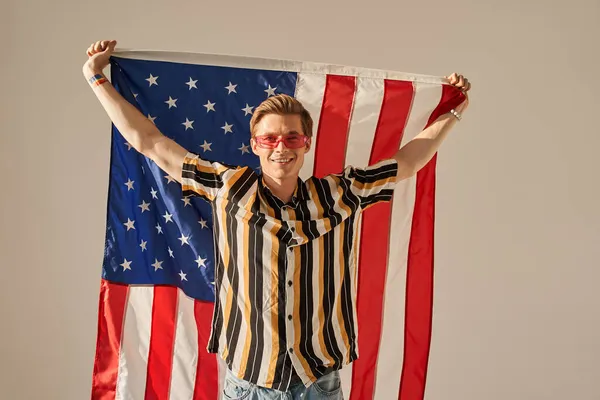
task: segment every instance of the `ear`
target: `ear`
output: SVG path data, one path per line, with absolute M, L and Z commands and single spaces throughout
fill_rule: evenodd
M 308 153 L 311 147 L 311 143 L 312 137 L 310 137 L 310 139 L 309 137 L 305 146 L 305 153 Z
M 253 153 L 258 156 L 259 154 L 257 152 L 257 144 L 253 137 L 250 139 L 250 143 Z

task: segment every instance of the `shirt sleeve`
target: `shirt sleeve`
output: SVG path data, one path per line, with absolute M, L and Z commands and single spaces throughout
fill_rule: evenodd
M 229 171 L 240 168 L 221 163 L 204 160 L 199 155 L 188 152 L 184 159 L 182 166 L 182 188 L 183 196 L 198 196 L 206 200 L 211 201 L 216 198 L 220 190 L 225 184 Z
M 391 201 L 396 184 L 398 180 L 398 164 L 396 160 L 391 158 L 379 162 L 370 166 L 363 168 L 348 166 L 345 171 L 346 178 L 350 181 L 350 191 L 359 198 L 361 207 L 364 209 L 381 202 L 387 202 Z

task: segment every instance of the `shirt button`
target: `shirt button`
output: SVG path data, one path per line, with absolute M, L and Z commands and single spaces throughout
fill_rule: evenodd
M 292 320 L 292 315 L 288 315 L 288 320 Z
M 289 282 L 288 280 L 288 285 L 291 286 L 293 285 L 291 284 L 293 284 L 291 280 Z
M 293 348 L 290 348 L 289 351 L 291 353 L 295 352 L 294 351 Z

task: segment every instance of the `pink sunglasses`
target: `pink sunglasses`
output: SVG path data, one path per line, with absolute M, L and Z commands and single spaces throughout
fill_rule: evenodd
M 308 140 L 308 136 L 297 134 L 290 134 L 288 135 L 262 135 L 254 137 L 259 147 L 270 149 L 276 148 L 280 142 L 284 143 L 285 147 L 292 149 L 297 149 L 305 146 Z

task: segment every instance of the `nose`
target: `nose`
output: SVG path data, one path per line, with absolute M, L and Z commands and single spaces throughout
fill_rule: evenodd
M 275 146 L 275 150 L 282 151 L 286 149 L 287 149 L 285 145 L 283 140 L 279 140 L 276 147 Z

